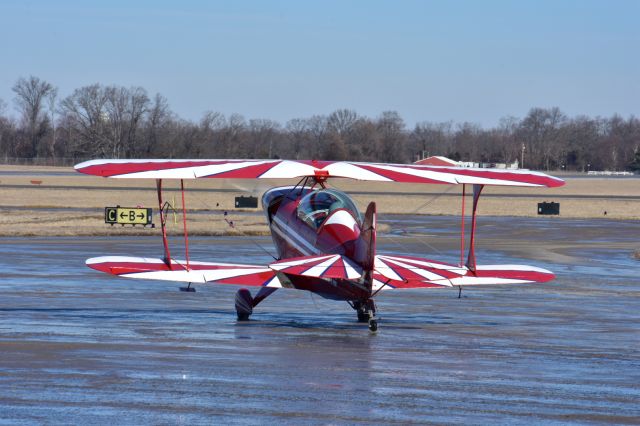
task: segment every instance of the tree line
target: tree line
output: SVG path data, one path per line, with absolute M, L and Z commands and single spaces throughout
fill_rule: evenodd
M 12 88 L 17 119 L 9 114 L 9 105 L 0 98 L 0 156 L 4 158 L 71 158 L 81 160 L 91 158 L 275 158 L 367 161 L 405 163 L 414 161 L 422 155 L 441 155 L 457 160 L 487 163 L 510 163 L 524 159 L 524 168 L 544 170 L 640 170 L 640 120 L 633 116 L 626 118 L 616 115 L 606 118 L 581 116 L 569 118 L 557 108 L 532 108 L 524 118 L 508 117 L 501 119 L 498 126 L 488 129 L 472 123 L 435 122 L 423 121 L 410 128 L 396 111 L 386 111 L 374 118 L 363 116 L 350 109 L 339 109 L 329 114 L 292 119 L 283 124 L 269 119 L 247 119 L 238 113 L 229 115 L 208 111 L 196 122 L 181 118 L 172 111 L 166 98 L 159 94 L 152 96 L 143 88 L 95 84 L 78 88 L 66 97 L 59 97 L 57 88 L 47 81 L 32 76 L 18 79 Z

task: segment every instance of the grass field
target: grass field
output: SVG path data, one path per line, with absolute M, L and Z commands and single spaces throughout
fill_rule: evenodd
M 130 207 L 141 206 L 157 208 L 158 201 L 153 180 L 109 179 L 71 173 L 74 169 L 18 166 L 0 166 L 0 236 L 11 236 L 151 234 L 159 231 L 150 228 L 110 226 L 104 223 L 104 207 L 118 205 Z M 485 187 L 479 206 L 479 215 L 496 216 L 537 216 L 537 202 L 552 201 L 560 203 L 560 216 L 548 219 L 555 220 L 566 218 L 602 218 L 636 220 L 640 219 L 640 179 L 636 178 L 567 178 L 565 187 L 556 188 Z M 236 234 L 264 234 L 268 232 L 261 209 L 239 212 L 234 207 L 234 197 L 242 195 L 260 196 L 269 187 L 294 183 L 290 181 L 268 181 L 203 179 L 186 181 L 189 233 L 201 235 Z M 329 182 L 332 186 L 351 194 L 362 211 L 371 200 L 376 201 L 379 213 L 441 215 L 459 215 L 461 211 L 461 186 L 361 182 L 338 179 Z M 165 181 L 165 199 L 178 207 L 181 202 L 179 182 Z M 182 233 L 182 215 L 170 216 L 169 233 Z M 472 202 L 467 197 L 467 213 Z M 227 222 L 234 221 L 234 228 Z

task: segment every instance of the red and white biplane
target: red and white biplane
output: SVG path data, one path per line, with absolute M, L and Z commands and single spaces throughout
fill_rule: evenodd
M 248 319 L 256 305 L 279 288 L 307 290 L 329 299 L 347 301 L 357 312 L 358 321 L 367 322 L 372 331 L 377 330 L 375 297 L 383 290 L 545 282 L 555 278 L 550 271 L 536 267 L 520 265 L 476 265 L 475 246 L 476 215 L 479 198 L 484 185 L 544 187 L 563 186 L 563 181 L 539 172 L 335 161 L 247 160 L 93 160 L 76 165 L 75 169 L 81 173 L 112 178 L 156 179 L 164 248 L 164 258 L 107 256 L 88 259 L 85 263 L 93 269 L 123 277 L 162 280 L 190 283 L 218 283 L 260 288 L 254 297 L 246 287 L 237 291 L 235 305 L 239 321 Z M 262 203 L 279 259 L 264 265 L 234 264 L 192 261 L 189 257 L 186 221 L 185 226 L 185 260 L 176 260 L 171 257 L 166 230 L 166 215 L 163 209 L 162 181 L 166 179 L 180 179 L 184 205 L 184 180 L 197 178 L 300 179 L 297 184 L 270 189 L 262 196 Z M 413 256 L 385 255 L 376 251 L 376 203 L 371 201 L 363 216 L 350 197 L 343 192 L 327 187 L 327 182 L 334 178 L 349 178 L 364 181 L 462 185 L 461 264 L 451 264 Z M 471 186 L 473 199 L 469 243 L 465 245 L 464 226 L 464 201 L 467 184 Z M 469 247 L 465 261 L 463 254 Z

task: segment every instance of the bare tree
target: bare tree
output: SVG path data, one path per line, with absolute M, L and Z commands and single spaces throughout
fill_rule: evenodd
M 412 153 L 420 157 L 426 156 L 441 155 L 446 156 L 452 145 L 452 122 L 430 123 L 432 122 L 422 122 L 417 124 L 409 136 Z
M 285 127 L 289 143 L 288 145 L 289 149 L 285 155 L 292 157 L 290 158 L 300 159 L 308 156 L 309 134 L 308 121 L 300 118 L 289 120 Z
M 230 150 L 228 137 L 226 139 L 224 130 L 227 125 L 226 119 L 222 113 L 207 110 L 200 121 L 200 131 L 201 135 L 200 139 L 197 143 L 202 146 L 197 150 L 206 156 L 223 158 L 227 158 Z
M 149 103 L 149 99 L 145 90 L 140 87 L 136 87 L 129 89 L 123 87 L 111 86 L 104 89 L 106 97 L 105 109 L 108 122 L 107 130 L 109 135 L 111 155 L 116 158 L 130 158 L 135 150 L 135 147 L 138 142 L 137 136 L 140 126 L 140 122 L 147 109 Z
M 15 125 L 12 120 L 4 116 L 7 106 L 5 102 L 0 98 L 0 155 L 4 156 L 5 158 L 13 154 L 12 149 L 14 148 L 11 143 L 15 141 Z
M 552 165 L 557 166 L 553 160 L 557 158 L 558 150 L 561 143 L 561 135 L 560 128 L 566 124 L 567 118 L 557 107 L 548 109 L 538 108 L 531 109 L 527 116 L 522 122 L 518 131 L 519 136 L 526 145 L 529 160 L 534 168 L 542 168 L 549 170 Z
M 399 162 L 414 161 L 416 154 L 445 155 L 457 160 L 510 163 L 521 156 L 523 143 L 526 147 L 526 167 L 544 169 L 562 168 L 568 170 L 607 169 L 640 169 L 640 120 L 633 116 L 626 119 L 616 115 L 609 118 L 568 117 L 557 108 L 532 108 L 522 120 L 507 116 L 494 128 L 485 129 L 473 123 L 444 123 L 420 122 L 410 131 L 406 131 L 404 121 L 396 111 L 385 111 L 376 119 L 360 116 L 351 109 L 338 109 L 327 116 L 321 115 L 290 120 L 283 129 L 276 120 L 254 119 L 247 122 L 239 113 L 226 117 L 220 113 L 208 111 L 198 123 L 182 119 L 172 113 L 166 99 L 159 94 L 150 100 L 144 88 L 94 85 L 79 88 L 57 104 L 57 90 L 50 84 L 35 77 L 19 79 L 13 87 L 16 108 L 20 113 L 19 120 L 5 116 L 7 105 L 0 99 L 0 156 L 55 156 L 132 158 L 141 157 L 210 157 L 229 158 L 270 157 Z
M 336 133 L 341 136 L 346 136 L 352 129 L 354 125 L 358 120 L 358 116 L 356 112 L 352 110 L 346 109 L 338 109 L 329 115 L 327 121 L 327 125 L 328 131 Z
M 40 142 L 47 130 L 48 118 L 44 112 L 43 104 L 49 96 L 56 96 L 52 94 L 57 91 L 51 84 L 31 75 L 28 79 L 21 78 L 13 85 L 12 90 L 16 95 L 14 99 L 17 107 L 22 117 L 23 124 L 28 138 L 29 148 L 26 154 L 31 157 L 38 155 L 38 146 Z
M 276 144 L 278 140 L 277 134 L 280 129 L 280 125 L 274 121 L 266 119 L 251 119 L 249 122 L 249 136 L 253 146 L 254 146 L 253 157 L 256 158 L 273 158 L 276 154 L 277 148 Z
M 353 126 L 349 136 L 347 145 L 348 151 L 348 158 L 363 161 L 378 161 L 379 134 L 376 124 L 370 119 L 361 117 Z
M 339 134 L 331 131 L 328 135 L 324 145 L 324 151 L 322 159 L 328 160 L 339 161 L 346 160 L 348 157 L 348 151 L 343 137 Z
M 89 154 L 117 158 L 130 158 L 136 153 L 136 145 L 140 142 L 138 136 L 143 116 L 147 110 L 149 100 L 145 90 L 141 88 L 128 89 L 115 86 L 104 87 L 97 84 L 77 89 L 73 94 L 62 101 L 60 105 L 61 112 L 67 116 L 67 122 L 72 125 L 77 136 L 75 150 L 76 154 L 85 155 Z
M 110 156 L 109 147 L 109 140 L 107 132 L 106 93 L 99 84 L 95 84 L 77 89 L 60 103 L 60 110 L 66 125 L 67 139 L 67 155 L 83 157 L 95 156 L 106 157 Z
M 50 119 L 52 132 L 50 141 L 48 145 L 47 155 L 51 158 L 56 158 L 56 128 L 55 117 L 56 103 L 58 91 L 56 87 L 47 95 L 47 101 L 51 117 Z
M 400 116 L 396 111 L 384 111 L 376 123 L 380 139 L 379 138 L 378 156 L 379 160 L 385 162 L 398 163 L 405 162 L 408 158 L 406 150 L 406 135 L 404 131 L 404 122 Z
M 311 141 L 310 151 L 311 159 L 321 159 L 323 152 L 323 145 L 328 132 L 327 123 L 327 116 L 315 115 L 308 119 L 308 128 Z
M 152 156 L 161 145 L 165 144 L 166 141 L 171 138 L 175 129 L 173 113 L 171 111 L 167 99 L 157 92 L 149 108 L 146 122 L 144 127 L 145 131 L 143 142 L 137 145 L 136 155 L 142 157 L 147 157 Z

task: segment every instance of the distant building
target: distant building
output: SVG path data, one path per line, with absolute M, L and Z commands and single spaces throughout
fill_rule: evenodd
M 488 168 L 511 169 L 518 169 L 519 165 L 518 159 L 512 163 L 483 163 L 455 161 L 443 156 L 431 156 L 417 161 L 414 163 L 419 165 L 440 166 L 456 167 L 475 168 Z
M 512 163 L 480 163 L 479 166 L 481 168 L 488 168 L 507 169 L 517 169 L 519 168 L 519 164 L 518 160 L 517 160 Z
M 446 166 L 453 167 L 451 166 L 459 167 L 461 163 L 442 156 L 431 156 L 415 162 L 415 164 L 421 165 L 438 166 Z
M 479 163 L 471 162 L 459 162 L 459 167 L 472 168 L 479 168 L 480 166 L 480 164 Z

